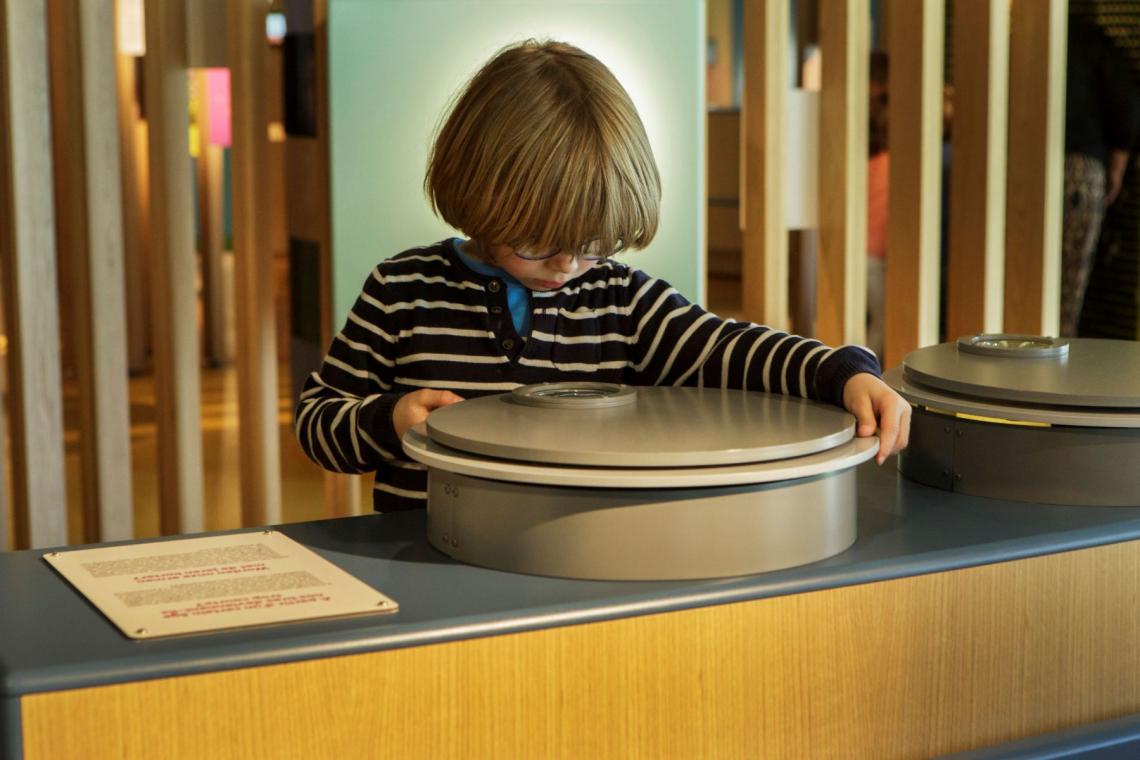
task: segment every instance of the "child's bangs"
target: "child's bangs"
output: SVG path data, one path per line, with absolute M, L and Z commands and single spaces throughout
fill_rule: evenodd
M 515 196 L 502 199 L 514 209 L 506 209 L 496 241 L 537 251 L 570 251 L 593 257 L 602 257 L 626 249 L 644 248 L 652 239 L 657 230 L 660 190 L 655 167 L 649 154 L 647 162 L 628 155 L 602 155 L 590 146 L 577 145 L 568 150 L 542 154 L 534 151 L 535 161 L 529 166 L 514 163 L 520 177 L 508 179 L 505 185 L 520 190 Z

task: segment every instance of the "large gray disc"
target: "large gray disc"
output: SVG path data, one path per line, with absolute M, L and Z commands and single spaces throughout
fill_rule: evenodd
M 1067 355 L 1038 357 L 990 356 L 961 350 L 956 343 L 945 343 L 916 350 L 905 357 L 903 364 L 903 378 L 910 383 L 951 393 L 1023 404 L 1042 404 L 1064 407 L 1140 408 L 1140 342 L 1088 339 L 1070 339 Z
M 407 430 L 402 441 L 404 451 L 409 457 L 432 468 L 478 478 L 517 483 L 537 483 L 546 487 L 663 489 L 718 487 L 780 482 L 826 475 L 855 466 L 874 457 L 880 447 L 878 437 L 855 438 L 837 447 L 805 456 L 782 460 L 713 466 L 673 467 L 649 468 L 579 467 L 493 459 L 453 450 L 427 437 L 421 424 Z
M 1041 423 L 1049 425 L 1075 427 L 1124 428 L 1140 428 L 1140 409 L 1123 408 L 1035 406 L 1005 402 L 998 399 L 987 400 L 959 395 L 910 382 L 904 379 L 902 367 L 896 367 L 883 373 L 883 380 L 913 405 L 944 412 L 986 418 L 995 423 L 1008 421 Z
M 453 449 L 480 455 L 526 462 L 613 467 L 686 467 L 772 461 L 811 454 L 837 447 L 854 436 L 854 417 L 838 408 L 785 396 L 731 390 L 663 387 L 610 386 L 624 394 L 611 405 L 591 406 L 589 399 L 568 397 L 565 404 L 534 405 L 519 402 L 519 392 L 468 400 L 433 411 L 426 422 L 429 438 Z M 625 395 L 631 390 L 636 394 L 631 402 Z

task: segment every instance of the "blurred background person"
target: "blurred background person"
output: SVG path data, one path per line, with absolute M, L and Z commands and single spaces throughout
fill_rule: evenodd
M 1106 208 L 1119 196 L 1131 148 L 1137 136 L 1140 114 L 1127 63 L 1108 35 L 1098 25 L 1070 16 L 1068 38 L 1062 259 L 1061 336 L 1075 337 Z

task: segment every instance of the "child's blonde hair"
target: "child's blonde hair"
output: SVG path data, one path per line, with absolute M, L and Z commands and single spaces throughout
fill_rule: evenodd
M 535 251 L 613 251 L 646 246 L 656 234 L 661 190 L 659 175 L 643 125 L 627 92 L 604 64 L 578 48 L 561 42 L 529 40 L 501 49 L 464 87 L 438 132 L 429 160 L 424 186 L 436 214 L 481 245 L 503 244 Z

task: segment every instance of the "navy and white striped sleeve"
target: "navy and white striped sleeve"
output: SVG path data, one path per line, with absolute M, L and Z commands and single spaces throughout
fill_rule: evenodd
M 403 393 L 392 392 L 396 350 L 399 337 L 398 304 L 387 303 L 384 273 L 378 266 L 369 276 L 341 331 L 335 336 L 319 369 L 310 375 L 300 396 L 295 415 L 295 430 L 299 443 L 307 455 L 323 467 L 340 472 L 357 473 L 375 470 L 380 463 L 400 456 L 399 443 L 392 425 L 392 410 Z
M 631 273 L 629 311 L 634 333 L 630 336 L 632 381 L 636 384 L 710 386 L 796 395 L 842 406 L 843 387 L 851 376 L 863 372 L 880 375 L 879 364 L 872 351 L 855 345 L 831 349 L 815 339 L 804 338 L 756 324 L 722 319 L 687 300 L 668 284 L 634 269 Z

